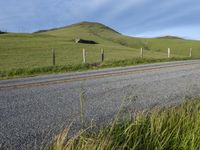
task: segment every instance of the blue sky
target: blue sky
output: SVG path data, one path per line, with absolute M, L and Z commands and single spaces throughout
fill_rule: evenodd
M 43 29 L 65 26 L 76 22 L 87 21 L 100 22 L 107 25 L 124 34 L 133 36 L 152 37 L 166 35 L 174 35 L 194 39 L 200 39 L 200 0 L 0 0 L 0 29 L 15 32 L 31 32 Z

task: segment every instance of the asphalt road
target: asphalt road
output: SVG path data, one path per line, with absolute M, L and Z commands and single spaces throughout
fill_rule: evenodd
M 124 110 L 130 113 L 131 112 L 139 111 L 157 106 L 163 106 L 178 103 L 190 98 L 200 96 L 200 63 L 199 59 L 194 61 L 183 61 L 145 65 L 141 65 L 130 67 L 114 68 L 95 71 L 91 71 L 75 73 L 70 73 L 59 75 L 53 75 L 20 79 L 0 81 L 0 149 L 11 148 L 21 149 L 25 147 L 32 148 L 33 145 L 40 145 L 47 142 L 52 135 L 56 134 L 64 127 L 68 126 L 71 122 L 75 122 L 71 130 L 72 134 L 78 130 L 81 126 L 80 119 L 80 94 L 84 92 L 84 121 L 89 123 L 92 121 L 98 125 L 102 125 L 114 118 L 115 114 L 119 111 L 119 108 L 125 100 Z

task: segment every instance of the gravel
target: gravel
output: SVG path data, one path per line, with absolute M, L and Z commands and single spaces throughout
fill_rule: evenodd
M 124 99 L 126 101 L 125 110 L 131 112 L 140 111 L 157 106 L 165 106 L 179 103 L 185 100 L 200 96 L 200 61 L 196 61 L 192 65 L 193 61 L 187 61 L 188 65 L 156 69 L 136 72 L 125 75 L 113 76 L 95 79 L 96 78 L 78 81 L 55 84 L 51 84 L 40 86 L 35 86 L 12 89 L 4 89 L 0 90 L 0 149 L 9 148 L 22 149 L 26 147 L 31 148 L 36 145 L 44 145 L 49 142 L 50 138 L 66 127 L 72 122 L 75 122 L 70 133 L 74 134 L 77 130 L 81 128 L 80 117 L 79 119 L 80 109 L 79 105 L 80 99 L 80 94 L 84 91 L 84 120 L 89 123 L 92 121 L 100 126 L 112 120 L 118 111 Z M 1 81 L 0 86 L 11 84 L 13 80 Z M 35 78 L 30 78 L 28 79 L 24 79 L 26 83 L 31 79 L 31 83 Z M 16 84 L 19 81 L 23 83 L 23 79 L 21 80 L 14 80 Z M 99 73 L 94 71 L 88 74 L 97 74 Z M 130 69 L 135 67 L 128 67 L 124 72 Z M 155 65 L 150 65 L 148 66 L 152 67 Z M 87 76 L 86 72 L 83 76 Z M 43 81 L 45 77 L 41 77 Z M 133 100 L 129 102 L 127 99 Z M 54 76 L 51 75 L 48 79 Z M 167 64 L 164 62 L 163 66 Z

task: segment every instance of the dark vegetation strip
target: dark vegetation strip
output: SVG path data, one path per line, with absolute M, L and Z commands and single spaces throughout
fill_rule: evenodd
M 127 66 L 140 64 L 144 64 L 162 62 L 172 61 L 185 60 L 189 60 L 189 58 L 175 58 L 161 59 L 147 58 L 149 59 L 133 58 L 135 59 L 130 59 L 114 61 L 106 61 L 102 63 L 85 64 L 73 65 L 52 66 L 41 67 L 29 68 L 22 68 L 7 70 L 0 70 L 0 79 L 5 79 L 21 77 L 33 76 L 45 74 L 56 73 L 60 73 L 76 71 L 80 71 L 105 68 L 114 67 Z

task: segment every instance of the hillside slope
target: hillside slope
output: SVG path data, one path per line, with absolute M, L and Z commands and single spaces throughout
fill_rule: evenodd
M 171 36 L 170 35 L 162 37 L 156 38 L 142 38 L 132 37 L 120 34 L 120 33 L 104 25 L 99 23 L 87 22 L 80 22 L 82 23 L 75 24 L 59 29 L 60 28 L 51 31 L 47 31 L 45 34 L 53 35 L 58 36 L 63 36 L 70 39 L 73 39 L 77 37 L 85 39 L 94 40 L 95 40 L 100 43 L 103 43 L 108 41 L 114 43 L 120 44 L 120 45 L 137 49 L 142 47 L 148 50 L 167 51 L 165 50 L 169 47 L 176 50 L 183 49 L 181 50 L 187 49 L 191 47 L 195 50 L 200 48 L 200 41 L 191 40 L 187 40 L 179 37 Z M 162 43 L 162 45 L 159 44 Z
M 6 70 L 14 68 L 40 67 L 52 65 L 52 49 L 55 49 L 56 53 L 56 65 L 74 64 L 78 64 L 82 63 L 82 50 L 84 47 L 87 51 L 87 62 L 92 63 L 100 61 L 100 50 L 102 47 L 105 51 L 105 60 L 118 60 L 129 59 L 139 57 L 140 53 L 140 48 L 142 47 L 146 50 L 144 56 L 147 58 L 166 58 L 167 56 L 166 51 L 169 46 L 172 50 L 172 57 L 188 57 L 189 52 L 188 48 L 193 47 L 193 57 L 197 57 L 200 58 L 200 41 L 188 40 L 177 38 L 139 38 L 127 36 L 123 35 L 116 31 L 104 25 L 99 23 L 87 22 L 80 22 L 82 23 L 75 24 L 68 26 L 60 28 L 50 30 L 42 31 L 36 33 L 28 34 L 11 33 L 5 34 L 0 34 L 0 70 Z M 76 44 L 73 40 L 77 38 L 81 38 L 85 40 L 91 40 L 96 42 L 99 44 Z
M 94 40 L 102 44 L 109 43 L 110 45 L 110 42 L 113 43 L 128 47 L 137 48 L 142 47 L 140 46 L 145 47 L 145 43 L 143 39 L 130 37 L 126 36 L 123 35 L 113 29 L 109 28 L 109 27 L 99 23 L 91 22 L 80 22 L 82 23 L 75 24 L 61 28 L 59 28 L 43 32 L 39 32 L 42 33 L 48 34 L 50 35 L 66 37 L 69 41 L 70 40 L 77 38 L 81 38 L 89 40 Z

